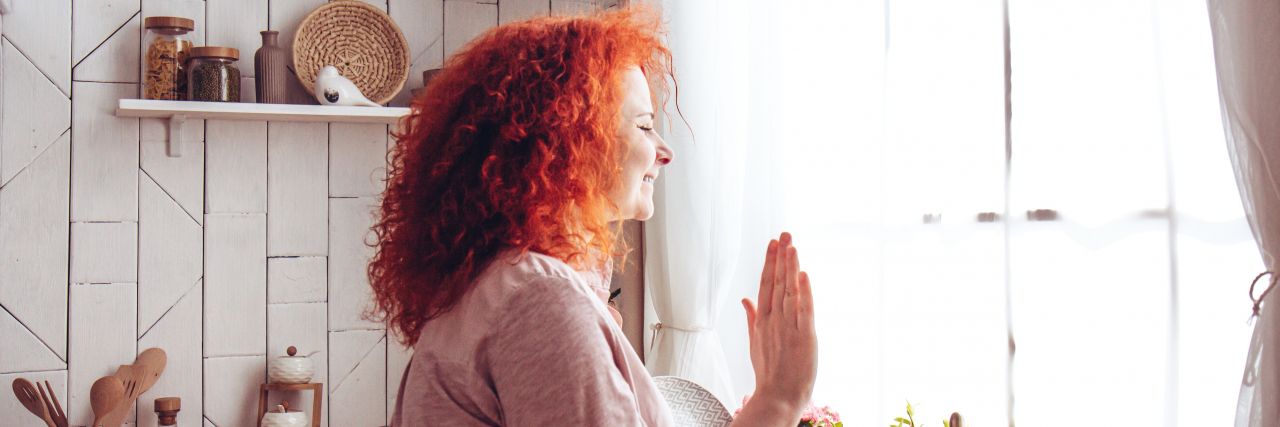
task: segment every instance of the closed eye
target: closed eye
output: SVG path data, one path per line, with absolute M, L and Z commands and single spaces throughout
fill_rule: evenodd
M 647 127 L 642 125 L 638 125 L 637 127 L 644 131 L 648 132 L 653 130 L 653 127 L 651 126 Z

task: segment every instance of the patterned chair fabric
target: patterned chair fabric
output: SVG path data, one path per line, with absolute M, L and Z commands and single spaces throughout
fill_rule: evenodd
M 666 401 L 670 409 L 677 427 L 728 427 L 732 421 L 730 413 L 715 396 L 697 384 L 679 377 L 671 376 L 654 376 L 653 380 Z

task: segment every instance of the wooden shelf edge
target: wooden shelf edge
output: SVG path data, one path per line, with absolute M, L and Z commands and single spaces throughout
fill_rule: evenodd
M 399 119 L 410 112 L 410 108 L 386 107 L 331 106 L 279 104 L 235 103 L 131 99 L 120 99 L 115 113 L 119 117 L 156 118 L 170 118 L 176 115 L 185 115 L 186 119 L 197 120 L 202 119 L 252 121 L 331 122 L 336 123 L 397 124 Z

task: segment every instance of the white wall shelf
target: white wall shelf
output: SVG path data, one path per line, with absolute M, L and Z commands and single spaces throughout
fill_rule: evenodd
M 334 123 L 396 124 L 402 116 L 409 114 L 410 108 L 382 107 L 333 106 L 277 104 L 238 103 L 120 99 L 116 113 L 117 117 L 158 118 L 170 119 L 168 156 L 181 157 L 180 135 L 183 124 L 187 119 L 197 120 L 202 119 L 252 121 L 325 122 Z

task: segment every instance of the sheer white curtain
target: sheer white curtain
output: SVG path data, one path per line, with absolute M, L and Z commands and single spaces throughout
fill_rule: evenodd
M 1237 196 L 1218 113 L 1208 16 L 1202 0 L 1088 0 L 1065 2 L 1010 0 L 1008 7 L 1012 60 L 1012 147 L 1005 150 L 1004 4 L 1000 1 L 891 0 L 731 1 L 668 2 L 681 81 L 680 105 L 697 135 L 696 145 L 676 146 L 676 162 L 664 178 L 660 216 L 646 226 L 651 298 L 664 325 L 689 329 L 714 327 L 718 335 L 663 328 L 656 348 L 686 357 L 683 367 L 704 362 L 704 378 L 731 408 L 754 388 L 739 297 L 754 297 L 765 243 L 782 230 L 792 231 L 816 290 L 821 359 L 814 400 L 840 409 L 849 425 L 876 425 L 902 415 L 908 398 L 930 424 L 957 410 L 973 425 L 1005 425 L 1012 420 L 1039 425 L 1117 424 L 1220 425 L 1231 421 L 1249 332 L 1243 320 L 1249 304 L 1240 285 L 1262 269 Z M 694 169 L 707 174 L 716 166 L 690 157 L 721 149 L 730 136 L 746 153 L 737 215 L 707 209 L 728 206 L 723 177 L 692 183 Z M 697 335 L 719 340 L 733 391 L 721 391 L 719 354 L 674 341 Z M 715 227 L 737 227 L 738 243 L 717 228 L 716 243 L 701 243 L 717 217 Z M 1056 221 L 1028 221 L 1026 210 L 1053 209 L 1060 214 Z M 977 220 L 985 211 L 1000 215 L 995 223 Z M 1010 330 L 1017 350 L 1010 359 Z M 736 263 L 721 259 L 736 250 Z
M 1280 20 L 1280 5 L 1273 1 L 1227 1 L 1209 0 L 1209 6 L 1213 32 L 1223 121 L 1241 198 L 1267 270 L 1277 272 L 1277 251 L 1280 246 L 1280 170 L 1280 120 L 1280 76 L 1276 71 L 1280 66 L 1280 28 L 1274 24 Z M 1270 292 L 1267 296 L 1253 335 L 1240 388 L 1235 425 L 1239 427 L 1280 426 L 1280 354 L 1275 347 L 1280 341 L 1280 314 L 1274 305 L 1280 302 L 1279 292 Z M 1274 274 L 1260 281 L 1256 294 L 1260 294 L 1277 280 Z
M 745 6 L 734 1 L 683 1 L 664 4 L 670 23 L 669 41 L 677 68 L 676 103 L 669 105 L 672 115 L 663 121 L 660 131 L 675 152 L 674 162 L 662 170 L 663 177 L 655 182 L 655 217 L 645 224 L 646 292 L 657 317 L 646 321 L 651 325 L 646 363 L 651 375 L 675 375 L 698 383 L 731 407 L 734 399 L 732 382 L 715 326 L 726 300 L 739 255 L 744 168 L 747 104 Z

